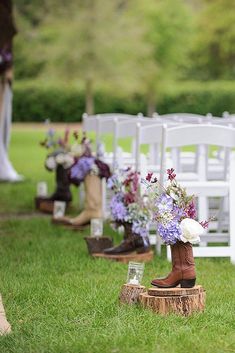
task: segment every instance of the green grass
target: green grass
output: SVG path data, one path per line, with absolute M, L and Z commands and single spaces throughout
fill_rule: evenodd
M 206 311 L 202 314 L 196 314 L 188 318 L 174 316 L 162 317 L 141 308 L 119 305 L 118 298 L 120 287 L 126 281 L 127 265 L 99 260 L 90 259 L 83 238 L 87 233 L 78 233 L 51 225 L 50 217 L 43 217 L 19 220 L 13 217 L 7 221 L 0 221 L 0 291 L 3 297 L 6 311 L 13 330 L 11 335 L 0 338 L 0 353 L 174 353 L 191 352 L 212 353 L 235 352 L 235 268 L 227 259 L 197 259 L 197 282 L 203 285 L 207 292 Z M 36 145 L 43 133 L 39 132 L 26 132 L 14 131 L 11 148 L 11 158 L 17 170 L 27 177 L 24 183 L 12 185 L 0 184 L 0 213 L 23 212 L 32 212 L 34 196 L 37 180 L 49 180 L 52 191 L 53 174 L 46 172 L 43 167 L 45 152 Z M 162 258 L 155 255 L 154 262 L 146 264 L 143 284 L 148 286 L 151 279 L 158 275 L 165 275 L 170 267 L 163 254 Z M 114 236 L 116 242 L 121 240 L 106 224 L 105 233 Z M 76 208 L 76 198 L 74 202 Z

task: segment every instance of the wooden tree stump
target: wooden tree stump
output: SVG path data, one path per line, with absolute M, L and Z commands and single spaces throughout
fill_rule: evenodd
M 128 254 L 116 255 L 109 255 L 102 253 L 93 253 L 92 256 L 96 258 L 102 258 L 114 261 L 125 263 L 129 263 L 129 261 L 142 262 L 147 262 L 152 261 L 153 257 L 153 251 L 147 251 L 149 252 L 139 254 L 137 253 Z
M 145 287 L 140 285 L 124 284 L 121 289 L 121 291 L 119 297 L 120 302 L 126 304 L 136 304 L 139 300 L 139 298 L 140 294 L 146 292 L 146 288 Z
M 44 213 L 53 214 L 54 205 L 54 201 L 43 199 L 45 198 L 39 197 L 35 197 L 35 208 Z
M 35 208 L 41 212 L 49 214 L 53 214 L 54 208 L 54 201 L 52 200 L 47 200 L 46 198 L 40 197 L 35 197 Z M 71 203 L 66 203 L 66 210 L 67 210 L 70 204 Z
M 11 331 L 11 326 L 7 320 L 4 308 L 2 301 L 1 294 L 0 295 L 0 335 L 2 335 L 9 334 Z
M 165 315 L 172 313 L 180 315 L 187 316 L 195 312 L 200 312 L 204 310 L 205 306 L 205 301 L 206 295 L 205 291 L 202 286 L 198 285 L 192 288 L 182 288 L 178 287 L 172 288 L 150 288 L 147 293 L 141 293 L 139 299 L 141 304 L 144 308 L 148 308 L 158 314 Z

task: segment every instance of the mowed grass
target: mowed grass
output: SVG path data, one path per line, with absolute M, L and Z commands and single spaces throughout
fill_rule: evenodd
M 166 353 L 197 352 L 208 353 L 235 352 L 235 267 L 226 259 L 197 259 L 197 282 L 203 285 L 207 292 L 206 312 L 186 318 L 173 315 L 162 317 L 136 306 L 119 305 L 118 298 L 120 287 L 126 281 L 127 265 L 90 258 L 83 238 L 87 233 L 74 232 L 52 225 L 49 217 L 18 219 L 13 216 L 10 220 L 0 220 L 0 288 L 8 318 L 12 325 L 13 332 L 10 336 L 0 337 L 0 353 L 149 353 Z M 17 170 L 26 176 L 25 182 L 12 185 L 0 184 L 0 213 L 11 215 L 17 212 L 30 213 L 34 211 L 33 202 L 37 180 L 47 180 L 53 190 L 53 175 L 44 170 L 43 166 L 45 151 L 38 145 L 38 141 L 44 134 L 40 131 L 14 131 L 11 146 L 11 158 Z M 170 267 L 163 253 L 162 257 L 155 256 L 154 261 L 146 265 L 143 284 L 149 286 L 150 280 L 157 275 L 165 275 Z M 113 236 L 117 243 L 121 238 L 106 225 L 105 233 Z M 74 210 L 76 210 L 76 189 L 75 189 Z

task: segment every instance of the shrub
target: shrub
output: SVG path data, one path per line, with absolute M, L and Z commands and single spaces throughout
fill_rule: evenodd
M 13 120 L 24 122 L 36 121 L 41 122 L 48 118 L 52 121 L 63 122 L 76 122 L 81 121 L 82 114 L 85 110 L 85 96 L 83 90 L 73 85 L 55 84 L 48 85 L 37 82 L 26 82 L 23 81 L 15 83 L 14 90 Z M 216 81 L 218 82 L 197 82 L 177 83 L 163 93 L 156 109 L 160 114 L 179 112 L 188 112 L 201 114 L 205 114 L 209 112 L 216 116 L 220 116 L 224 111 L 235 112 L 235 84 L 230 82 Z M 141 111 L 145 114 L 147 109 L 144 95 L 140 94 L 126 94 L 123 92 L 114 92 L 101 89 L 95 93 L 95 103 L 96 113 L 116 112 L 123 113 L 136 114 Z

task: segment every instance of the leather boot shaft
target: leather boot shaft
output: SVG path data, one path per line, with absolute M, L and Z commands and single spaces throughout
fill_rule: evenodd
M 192 246 L 189 242 L 185 243 L 178 241 L 173 245 L 171 246 L 172 262 L 172 270 L 167 277 L 154 279 L 151 283 L 155 286 L 159 287 L 166 288 L 174 287 L 180 284 L 185 287 L 190 287 L 194 286 L 196 278 L 195 265 Z

